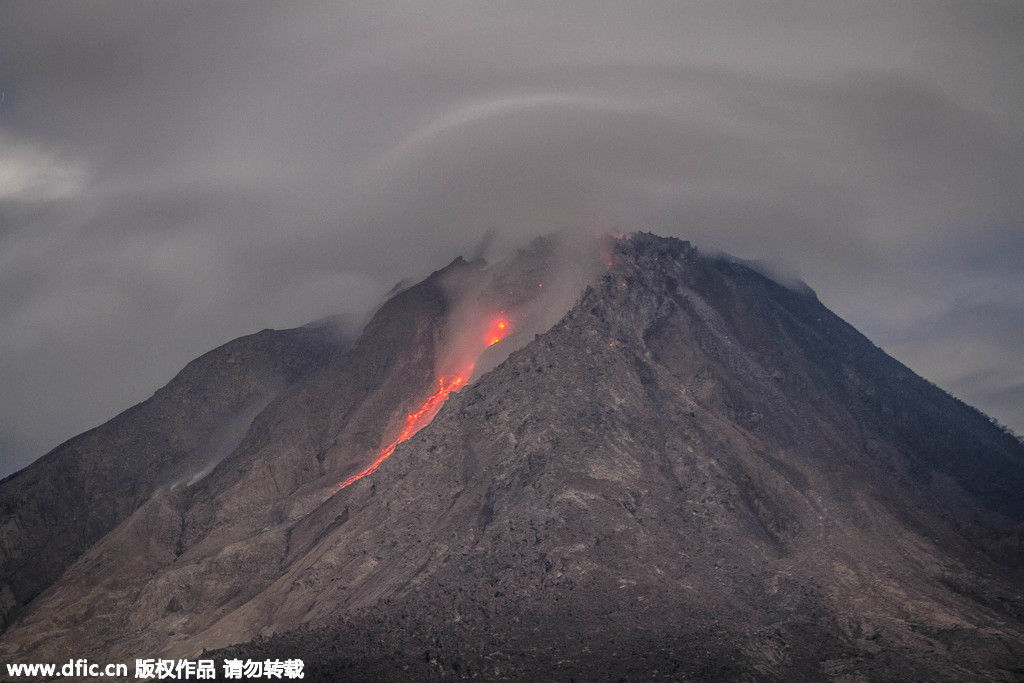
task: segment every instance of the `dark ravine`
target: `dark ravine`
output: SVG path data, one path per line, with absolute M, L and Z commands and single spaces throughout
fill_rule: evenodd
M 0 657 L 41 662 L 68 651 L 102 657 L 189 656 L 217 647 L 216 656 L 302 657 L 312 680 L 396 680 L 469 677 L 566 680 L 671 678 L 1012 680 L 1024 672 L 1024 573 L 1022 569 L 1024 446 L 975 411 L 912 373 L 826 309 L 809 290 L 789 289 L 730 259 L 705 257 L 685 242 L 638 233 L 610 244 L 610 264 L 560 320 L 449 400 L 429 425 L 395 450 L 374 474 L 335 494 L 330 486 L 359 465 L 432 380 L 433 363 L 451 336 L 452 292 L 444 278 L 477 278 L 482 264 L 458 262 L 390 300 L 349 348 L 289 388 L 258 416 L 237 449 L 196 485 L 156 495 L 90 549 L 0 637 Z M 492 300 L 523 306 L 545 263 L 543 250 L 512 260 Z

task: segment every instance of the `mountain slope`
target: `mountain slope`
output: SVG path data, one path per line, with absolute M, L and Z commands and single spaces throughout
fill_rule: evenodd
M 853 415 L 846 398 L 834 385 L 894 365 L 923 395 L 897 418 L 927 427 L 935 406 L 958 405 L 881 353 L 808 295 L 790 292 L 731 262 L 702 259 L 678 243 L 639 236 L 620 246 L 618 265 L 561 323 L 456 398 L 369 484 L 328 501 L 323 517 L 340 512 L 345 521 L 337 530 L 318 526 L 316 551 L 296 561 L 293 577 L 331 577 L 325 584 L 305 587 L 312 600 L 264 598 L 255 609 L 281 624 L 329 623 L 223 652 L 238 656 L 299 656 L 318 663 L 315 675 L 397 679 L 454 675 L 615 679 L 651 676 L 822 678 L 861 675 L 874 679 L 1011 678 L 1024 664 L 1020 556 L 978 541 L 979 525 L 1019 550 L 1020 522 L 990 510 L 1003 499 L 972 496 L 943 469 L 955 453 L 925 465 L 885 436 L 889 426 Z M 1004 461 L 1003 477 L 1018 477 L 1024 464 L 1022 448 L 972 412 L 951 417 L 974 427 L 973 439 L 1002 448 L 981 462 Z M 819 362 L 836 341 L 839 333 L 857 360 L 836 377 Z M 870 388 L 882 403 L 896 399 L 884 385 Z
M 640 676 L 934 678 L 1007 677 L 1024 667 L 1020 513 L 1005 484 L 1024 477 L 1024 449 L 978 414 L 909 372 L 824 308 L 810 293 L 787 290 L 734 261 L 705 258 L 684 242 L 637 234 L 614 244 L 608 269 L 559 322 L 449 399 L 427 427 L 399 446 L 374 474 L 338 491 L 334 483 L 355 469 L 433 382 L 437 362 L 454 339 L 457 299 L 438 274 L 387 303 L 353 347 L 264 412 L 236 451 L 199 485 L 153 498 L 95 546 L 0 640 L 0 652 L 17 660 L 42 660 L 70 650 L 107 656 L 183 655 L 275 634 L 229 652 L 301 656 L 315 678 L 473 676 L 545 678 Z M 481 297 L 490 305 L 528 307 L 503 283 Z M 481 266 L 456 263 L 444 275 L 476 282 Z
M 4 643 L 18 642 L 20 633 L 42 633 L 45 642 L 32 642 L 55 654 L 72 642 L 91 643 L 94 653 L 131 642 L 164 648 L 168 636 L 202 628 L 224 611 L 252 596 L 276 577 L 276 557 L 290 547 L 290 526 L 320 504 L 349 475 L 362 469 L 376 448 L 435 382 L 435 373 L 450 359 L 460 363 L 459 352 L 466 344 L 466 330 L 474 338 L 473 301 L 482 297 L 498 306 L 516 307 L 521 313 L 520 327 L 527 332 L 531 301 L 553 296 L 537 286 L 552 269 L 554 250 L 543 239 L 508 265 L 489 268 L 482 282 L 483 265 L 459 259 L 416 286 L 401 291 L 378 310 L 356 341 L 289 388 L 255 418 L 235 449 L 210 474 L 193 485 L 158 493 L 80 558 L 62 580 L 35 601 L 21 622 L 5 634 Z
M 6 625 L 19 608 L 45 589 L 76 557 L 142 504 L 158 488 L 183 483 L 231 451 L 254 417 L 287 385 L 324 360 L 340 342 L 328 327 L 309 327 L 281 331 L 267 330 L 231 341 L 191 362 L 155 395 L 102 425 L 68 441 L 30 465 L 0 482 L 0 625 Z

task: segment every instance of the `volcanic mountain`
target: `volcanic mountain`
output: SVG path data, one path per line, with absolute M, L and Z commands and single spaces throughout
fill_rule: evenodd
M 823 306 L 808 287 L 786 287 L 732 258 L 705 256 L 684 241 L 636 234 L 575 251 L 574 268 L 564 268 L 564 250 L 544 239 L 496 266 L 460 260 L 389 299 L 351 343 L 312 330 L 260 334 L 298 336 L 252 367 L 294 368 L 252 404 L 240 396 L 238 376 L 211 374 L 196 396 L 229 395 L 188 438 L 191 448 L 167 446 L 169 423 L 195 430 L 194 402 L 176 397 L 145 421 L 128 413 L 58 449 L 1 485 L 4 575 L 12 607 L 27 603 L 0 639 L 0 657 L 8 661 L 62 661 L 73 655 L 102 661 L 188 656 L 223 647 L 215 656 L 301 657 L 312 680 L 462 678 L 566 679 L 685 678 L 1011 680 L 1024 672 L 1024 448 L 1019 440 L 891 358 Z M 89 492 L 70 513 L 46 511 L 65 485 Z M 25 557 L 56 544 L 55 567 L 43 575 Z M 92 480 L 118 466 L 125 470 L 126 485 Z M 162 474 L 180 458 L 174 486 Z M 89 529 L 73 546 L 59 540 Z

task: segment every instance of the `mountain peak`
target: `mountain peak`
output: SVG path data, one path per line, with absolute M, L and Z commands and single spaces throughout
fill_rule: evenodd
M 689 242 L 637 233 L 587 246 L 544 240 L 492 266 L 458 260 L 386 302 L 354 342 L 266 406 L 235 450 L 198 487 L 152 498 L 84 554 L 0 641 L 5 656 L 36 660 L 74 645 L 82 654 L 148 652 L 187 657 L 215 645 L 246 656 L 304 656 L 317 677 L 637 677 L 656 669 L 668 676 L 803 678 L 850 675 L 942 678 L 1004 672 L 1022 657 L 1023 607 L 1013 569 L 1022 562 L 1022 515 L 1010 492 L 1024 480 L 1024 450 L 978 415 L 890 358 L 812 297 L 781 285 L 736 260 L 701 255 Z M 466 381 L 430 403 L 448 366 L 462 367 L 473 367 Z M 512 330 L 492 345 L 485 327 L 499 311 Z M 409 421 L 429 404 L 433 419 Z

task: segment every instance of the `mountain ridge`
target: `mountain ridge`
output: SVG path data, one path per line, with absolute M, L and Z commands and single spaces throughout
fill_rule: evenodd
M 331 626 L 288 632 L 216 653 L 225 656 L 305 656 L 319 664 L 316 681 L 342 675 L 353 679 L 458 676 L 570 678 L 591 676 L 600 679 L 660 676 L 814 678 L 861 674 L 874 678 L 928 678 L 954 680 L 983 675 L 1007 676 L 1019 670 L 1022 654 L 1018 643 L 1022 605 L 1019 580 L 999 569 L 987 584 L 969 565 L 980 561 L 993 573 L 992 559 L 975 556 L 963 537 L 937 518 L 916 513 L 938 507 L 921 491 L 908 504 L 886 470 L 861 482 L 875 493 L 876 501 L 864 510 L 863 493 L 845 492 L 837 500 L 843 507 L 830 513 L 853 517 L 820 541 L 827 549 L 831 535 L 848 544 L 847 533 L 862 538 L 842 555 L 842 574 L 801 575 L 800 566 L 813 562 L 815 552 L 786 562 L 787 570 L 760 586 L 733 569 L 744 564 L 745 553 L 726 550 L 734 539 L 722 539 L 702 561 L 683 562 L 678 575 L 695 575 L 689 582 L 712 595 L 720 594 L 719 571 L 738 583 L 743 601 L 754 600 L 755 608 L 743 613 L 742 604 L 691 598 L 686 609 L 666 608 L 653 620 L 613 596 L 630 586 L 613 581 L 603 589 L 591 585 L 588 592 L 616 607 L 602 617 L 575 618 L 569 606 L 552 610 L 543 601 L 565 600 L 584 587 L 569 569 L 575 545 L 555 545 L 525 564 L 485 554 L 486 565 L 480 568 L 473 555 L 451 553 L 456 568 L 421 589 L 383 598 L 376 604 L 345 611 Z M 755 546 L 785 558 L 793 541 L 819 524 L 816 515 L 793 514 L 799 507 L 778 501 L 785 487 L 805 488 L 822 475 L 778 456 L 757 464 L 728 465 L 722 474 L 733 481 L 732 495 L 721 501 L 723 509 L 741 510 L 740 528 L 761 541 Z M 370 499 L 398 486 L 414 473 L 434 473 L 427 452 L 444 452 L 456 417 L 495 390 L 491 373 L 457 396 L 399 456 L 407 458 L 381 468 L 377 482 L 359 484 Z M 536 456 L 528 452 L 511 471 L 475 496 L 479 523 L 486 529 L 501 518 L 502 497 L 532 495 L 537 476 L 551 466 L 552 448 L 545 447 Z M 548 365 L 528 356 L 532 347 L 515 352 L 494 374 L 512 367 L 496 385 L 505 387 L 517 377 L 549 374 Z M 603 342 L 592 347 L 594 355 L 564 377 L 612 366 Z M 627 489 L 616 500 L 619 510 L 636 516 L 650 496 Z M 523 530 L 501 528 L 529 550 L 541 521 L 532 519 Z M 654 579 L 643 591 L 630 592 L 630 598 L 673 603 Z M 494 398 L 461 422 L 467 427 L 484 422 L 501 398 Z M 586 541 L 587 551 L 610 544 L 600 531 L 595 537 L 573 532 L 571 539 Z M 442 498 L 464 500 L 469 494 L 457 480 Z M 619 332 L 605 337 L 627 345 L 630 328 L 617 319 Z M 988 595 L 989 606 L 973 604 L 968 584 Z M 585 316 L 595 294 L 588 293 L 570 315 Z M 830 466 L 853 477 L 858 469 L 837 458 Z M 561 492 L 576 504 L 596 504 L 572 489 Z M 827 594 L 840 579 L 857 581 L 837 596 Z M 614 301 L 621 283 L 610 276 L 604 294 Z M 685 543 L 679 540 L 645 556 L 652 560 Z M 968 624 L 986 623 L 987 636 L 970 635 Z M 1005 636 L 991 637 L 993 619 L 1010 629 Z M 509 589 L 540 573 L 533 590 Z M 414 491 L 406 484 L 396 498 L 408 502 Z M 800 382 L 800 377 L 773 377 L 774 371 L 766 378 L 776 382 Z M 890 587 L 915 596 L 910 602 L 889 593 Z M 606 313 L 596 301 L 590 313 L 599 318 Z M 585 434 L 589 423 L 580 417 L 575 428 Z M 542 517 L 553 507 L 548 503 L 534 510 Z M 971 558 L 966 566 L 950 561 L 955 556 Z M 749 572 L 760 577 L 766 571 L 755 563 Z M 899 456 L 881 443 L 877 453 Z M 873 584 L 881 578 L 886 589 L 879 595 Z M 873 548 L 899 551 L 894 559 Z M 515 571 L 493 571 L 508 561 Z M 362 551 L 371 554 L 381 545 L 370 543 Z M 642 429 L 640 439 L 661 438 Z M 471 617 L 478 609 L 487 611 L 483 620 Z M 625 627 L 638 633 L 635 639 L 620 632 Z M 562 333 L 561 343 L 581 335 Z M 687 477 L 678 477 L 672 486 L 686 485 Z M 541 345 L 560 327 L 538 338 Z M 901 477 L 915 481 L 905 465 Z M 721 507 L 711 520 L 725 520 Z M 791 438 L 803 438 L 796 423 Z M 436 482 L 423 488 L 432 493 L 439 489 Z M 743 452 L 736 443 L 724 452 Z M 428 557 L 423 563 L 428 570 L 436 560 Z M 625 547 L 611 556 L 621 561 Z M 886 540 L 899 528 L 898 541 Z M 674 634 L 676 623 L 690 624 Z M 431 617 L 440 610 L 451 618 Z M 472 438 L 469 443 L 487 443 L 486 439 Z M 548 414 L 564 410 L 564 401 Z M 557 393 L 558 383 L 544 387 Z M 643 387 L 642 371 L 634 378 Z M 391 526 L 377 521 L 372 528 Z M 352 524 L 353 511 L 343 524 Z
M 312 677 L 571 676 L 643 675 L 725 677 L 917 677 L 1010 676 L 1022 664 L 1021 523 L 1003 485 L 1024 471 L 1024 448 L 891 359 L 807 293 L 790 290 L 741 265 L 705 256 L 680 240 L 637 234 L 608 244 L 609 263 L 561 318 L 449 399 L 427 426 L 399 446 L 374 474 L 336 493 L 327 489 L 378 444 L 415 393 L 428 387 L 454 332 L 452 289 L 403 289 L 407 309 L 396 303 L 346 353 L 350 359 L 291 389 L 264 423 L 277 439 L 243 448 L 192 489 L 158 495 L 90 550 L 0 642 L 4 656 L 37 657 L 69 645 L 108 653 L 156 652 L 183 656 L 247 641 L 222 652 L 307 654 Z M 906 436 L 944 421 L 948 409 L 967 436 L 952 434 L 916 450 Z M 933 447 L 949 447 L 1005 480 L 969 474 L 930 454 Z M 523 271 L 522 292 L 537 291 L 529 257 L 505 272 Z M 456 264 L 475 292 L 482 266 Z M 122 555 L 143 539 L 153 546 L 127 564 Z M 294 431 L 312 417 L 324 422 L 313 431 Z M 368 378 L 374 390 L 364 396 L 350 393 Z
M 6 625 L 19 608 L 48 586 L 79 554 L 142 504 L 153 492 L 205 468 L 232 448 L 239 427 L 231 421 L 246 423 L 268 404 L 286 384 L 294 381 L 344 343 L 335 330 L 323 327 L 277 331 L 267 330 L 235 339 L 191 361 L 154 395 L 104 423 L 62 443 L 30 465 L 0 480 L 0 596 L 0 624 Z

